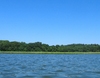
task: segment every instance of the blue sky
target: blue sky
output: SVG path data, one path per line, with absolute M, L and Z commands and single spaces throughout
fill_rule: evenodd
M 18 41 L 21 42 L 21 41 L 29 43 L 30 42 L 35 42 L 40 41 L 38 42 L 46 43 L 50 45 L 54 45 L 59 44 L 59 45 L 64 44 L 82 43 L 87 44 L 92 44 L 97 43 L 95 44 L 100 44 L 100 4 L 100 0 L 0 0 L 0 40 Z

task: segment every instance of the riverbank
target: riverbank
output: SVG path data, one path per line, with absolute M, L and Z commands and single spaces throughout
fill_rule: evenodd
M 28 51 L 30 52 L 26 51 L 28 52 L 24 51 L 0 51 L 0 54 L 100 54 L 100 52 L 32 52 Z

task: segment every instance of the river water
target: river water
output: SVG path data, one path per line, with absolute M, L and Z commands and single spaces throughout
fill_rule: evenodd
M 100 55 L 98 54 L 79 54 L 75 55 L 75 54 L 72 55 L 68 54 L 70 55 L 64 54 L 0 54 L 0 78 L 100 78 Z

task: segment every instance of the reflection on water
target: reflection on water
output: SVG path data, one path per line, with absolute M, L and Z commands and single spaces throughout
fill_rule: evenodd
M 83 55 L 85 54 L 75 55 L 68 55 L 60 54 L 62 55 L 52 54 L 0 54 L 0 78 L 100 78 L 100 55 L 95 54 L 91 54 Z

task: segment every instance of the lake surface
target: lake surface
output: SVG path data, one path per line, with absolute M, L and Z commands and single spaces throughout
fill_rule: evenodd
M 98 54 L 85 54 L 87 55 L 83 54 L 73 55 L 55 54 L 0 54 L 0 78 L 100 78 L 100 55 Z

